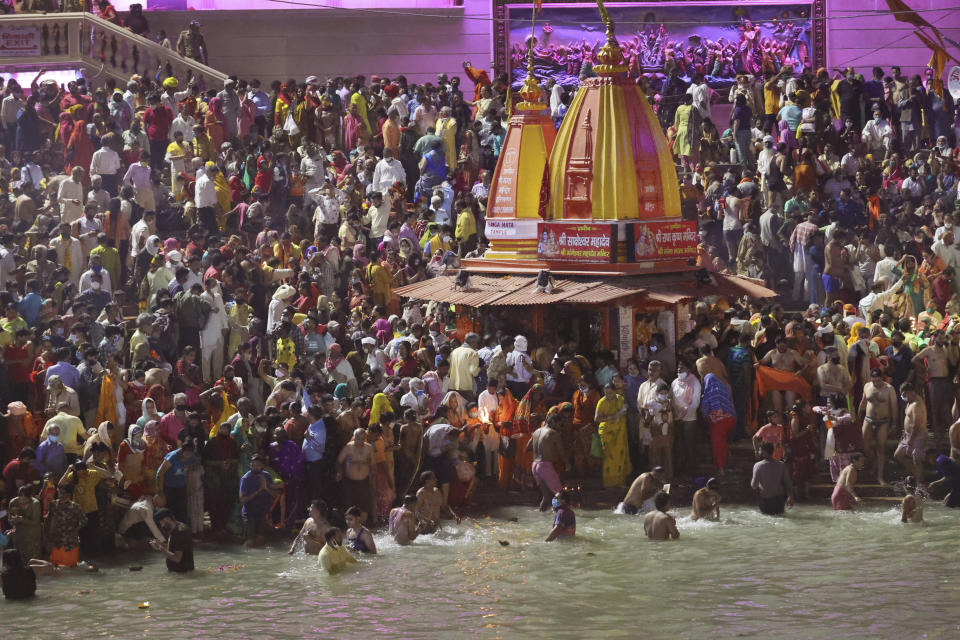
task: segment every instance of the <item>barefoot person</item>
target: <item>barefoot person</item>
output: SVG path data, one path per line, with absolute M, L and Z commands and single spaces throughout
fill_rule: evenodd
M 548 417 L 540 428 L 534 431 L 527 445 L 528 449 L 533 451 L 534 459 L 532 467 L 532 472 L 541 493 L 540 511 L 546 511 L 551 503 L 553 496 L 563 488 L 557 470 L 557 466 L 564 458 L 562 438 L 556 427 L 558 415 L 554 414 Z
M 341 530 L 335 527 L 327 530 L 324 536 L 325 540 L 325 544 L 323 548 L 318 554 L 318 566 L 326 571 L 331 575 L 338 573 L 351 565 L 356 564 L 357 560 L 349 552 L 343 545 L 343 534 Z
M 555 512 L 555 516 L 552 528 L 545 541 L 550 542 L 559 538 L 574 537 L 576 532 L 576 519 L 575 514 L 570 504 L 570 493 L 566 490 L 559 490 L 552 499 L 552 506 Z
M 789 467 L 784 463 L 774 458 L 775 445 L 771 442 L 763 442 L 761 446 L 762 459 L 754 465 L 751 483 L 751 488 L 757 493 L 759 500 L 759 510 L 766 515 L 779 515 L 784 513 L 784 506 L 793 507 L 792 492 L 793 490 Z
M 239 499 L 244 526 L 245 547 L 249 548 L 263 546 L 267 527 L 266 517 L 275 499 L 275 491 L 272 487 L 270 478 L 264 470 L 266 464 L 265 457 L 261 454 L 256 454 L 251 457 L 250 468 L 240 480 Z
M 405 546 L 410 545 L 416 539 L 419 534 L 416 519 L 415 509 L 418 503 L 417 496 L 408 494 L 404 499 L 402 506 L 392 509 L 389 518 L 389 525 L 388 532 L 400 546 Z
M 654 496 L 663 488 L 666 477 L 663 467 L 657 466 L 650 471 L 642 474 L 633 481 L 622 502 L 622 509 L 625 514 L 634 515 L 655 510 Z
M 899 407 L 895 389 L 884 380 L 881 369 L 873 369 L 870 374 L 872 380 L 864 385 L 863 398 L 860 403 L 857 417 L 862 420 L 862 433 L 866 455 L 875 459 L 878 484 L 884 485 L 883 474 L 887 436 L 889 427 L 897 428 L 897 419 L 899 415 Z
M 166 545 L 157 540 L 152 540 L 151 545 L 154 549 L 163 553 L 166 559 L 166 565 L 169 572 L 186 573 L 194 570 L 193 543 L 191 532 L 185 524 L 176 520 L 172 511 L 164 507 L 157 510 L 154 516 L 155 523 L 166 538 Z
M 905 523 L 910 522 L 923 522 L 923 499 L 916 495 L 916 480 L 914 476 L 907 476 L 904 481 L 904 486 L 906 494 L 901 502 L 901 522 Z
M 293 541 L 287 555 L 292 555 L 302 540 L 304 547 L 304 552 L 309 555 L 316 555 L 321 551 L 325 543 L 325 533 L 331 526 L 327 520 L 328 510 L 326 503 L 321 500 L 313 500 L 308 509 L 308 517 L 300 531 Z
M 654 502 L 656 510 L 648 514 L 644 517 L 643 526 L 648 539 L 655 540 L 674 540 L 679 538 L 679 532 L 677 528 L 675 519 L 667 513 L 670 507 L 670 497 L 666 492 L 660 491 L 654 496 Z
M 903 422 L 905 427 L 903 437 L 896 450 L 894 456 L 911 473 L 913 478 L 923 478 L 923 472 L 922 464 L 926 453 L 927 430 L 926 405 L 920 398 L 912 382 L 904 382 L 901 386 L 901 397 L 906 404 Z
M 854 486 L 857 482 L 858 472 L 864 468 L 864 457 L 861 453 L 856 453 L 851 456 L 851 462 L 841 472 L 834 489 L 831 500 L 834 510 L 852 510 L 854 502 L 858 505 L 862 505 L 862 499 L 857 496 L 854 490 Z
M 692 499 L 691 516 L 691 520 L 706 519 L 716 521 L 720 519 L 719 505 L 721 501 L 721 497 L 717 490 L 719 486 L 718 481 L 714 478 L 710 478 L 704 487 L 695 492 Z
M 447 514 L 459 524 L 460 518 L 444 500 L 443 495 L 437 484 L 437 478 L 433 471 L 426 471 L 421 474 L 421 481 L 423 485 L 417 493 L 416 518 L 420 534 L 432 534 L 438 529 L 442 514 Z
M 376 545 L 370 530 L 362 525 L 360 509 L 354 506 L 350 506 L 345 513 L 345 520 L 348 527 L 347 534 L 347 545 L 353 552 L 365 553 L 375 555 L 377 552 Z
M 366 430 L 358 427 L 354 432 L 354 437 L 352 441 L 343 447 L 337 459 L 338 472 L 336 478 L 342 484 L 343 492 L 343 504 L 347 506 L 356 506 L 362 511 L 362 521 L 366 522 L 373 513 L 373 488 L 371 471 L 374 459 L 374 447 L 366 441 L 367 437 Z

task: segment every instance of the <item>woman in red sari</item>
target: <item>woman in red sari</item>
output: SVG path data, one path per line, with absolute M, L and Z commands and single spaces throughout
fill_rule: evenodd
M 531 488 L 535 486 L 532 474 L 533 452 L 526 448 L 533 431 L 540 427 L 548 410 L 544 388 L 542 384 L 534 384 L 520 402 L 517 408 L 513 421 L 516 438 L 516 454 L 513 475 L 514 481 L 522 488 Z
M 32 371 L 30 375 L 31 384 L 29 388 L 27 406 L 30 411 L 42 411 L 46 402 L 46 386 L 45 381 L 47 369 L 58 361 L 56 352 L 48 338 L 41 339 L 40 353 L 34 360 Z
M 809 416 L 804 413 L 800 405 L 796 404 L 790 410 L 789 428 L 787 432 L 787 454 L 790 464 L 792 479 L 799 495 L 806 496 L 808 484 L 815 474 L 820 451 L 818 432 L 810 424 Z
M 78 166 L 84 169 L 83 181 L 86 189 L 89 187 L 89 178 L 88 171 L 94 150 L 92 141 L 87 131 L 87 122 L 83 120 L 77 120 L 66 146 L 65 151 L 65 166 L 64 170 L 68 175 L 74 166 Z

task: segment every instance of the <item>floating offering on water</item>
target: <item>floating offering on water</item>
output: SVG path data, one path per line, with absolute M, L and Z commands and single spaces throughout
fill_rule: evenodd
M 147 609 L 151 606 L 149 601 L 139 603 L 138 608 L 141 609 Z
M 137 572 L 142 570 L 144 566 L 132 566 L 128 567 L 129 571 L 133 572 Z
M 209 567 L 207 572 L 214 573 L 225 573 L 236 572 L 240 570 L 245 568 L 245 565 L 241 564 L 236 565 L 232 564 L 226 565 L 221 565 L 217 567 Z
M 77 591 L 77 594 L 80 595 L 91 593 L 94 591 L 91 589 L 83 589 Z
M 501 546 L 509 546 L 509 541 L 501 540 L 498 541 Z

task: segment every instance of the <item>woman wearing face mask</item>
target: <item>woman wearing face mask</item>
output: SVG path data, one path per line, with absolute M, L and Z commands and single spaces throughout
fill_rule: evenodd
M 123 474 L 122 486 L 132 500 L 137 500 L 145 493 L 147 486 L 144 470 L 144 462 L 146 446 L 143 436 L 144 429 L 138 425 L 130 428 L 128 437 L 120 443 L 117 458 L 117 468 Z

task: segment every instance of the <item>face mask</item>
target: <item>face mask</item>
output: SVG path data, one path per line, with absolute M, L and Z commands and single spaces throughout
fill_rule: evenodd
M 176 405 L 175 409 L 179 412 L 184 412 L 188 409 L 186 405 Z
M 846 123 L 845 121 L 845 126 L 850 127 L 854 124 L 853 123 L 852 121 L 847 121 Z
M 91 288 L 96 291 L 100 290 L 102 286 L 102 283 L 98 282 L 91 282 Z
M 841 360 L 841 358 L 839 357 L 833 357 L 832 356 L 831 361 L 833 364 L 840 364 Z
M 424 394 L 424 390 L 417 390 L 415 393 L 417 397 L 425 395 Z
M 552 508 L 555 510 L 559 509 L 560 505 L 560 503 L 558 499 L 553 497 L 552 502 Z
M 901 394 L 901 399 L 905 402 L 909 403 L 909 400 L 906 394 Z
M 648 348 L 651 352 L 655 352 L 658 350 L 658 346 L 654 345 L 652 345 Z
M 58 442 L 59 436 L 53 434 L 49 434 L 47 439 L 51 442 L 56 443 Z

